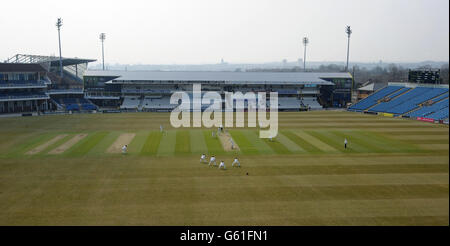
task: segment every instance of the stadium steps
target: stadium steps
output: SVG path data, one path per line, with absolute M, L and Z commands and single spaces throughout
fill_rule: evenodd
M 397 95 L 394 97 L 389 100 L 394 100 L 399 97 L 407 93 L 413 89 L 414 88 L 408 88 L 408 89 L 398 95 Z M 390 95 L 397 93 L 395 92 Z
M 401 87 L 394 91 L 393 91 L 387 95 L 386 95 L 378 100 L 377 99 L 377 103 L 364 109 L 360 109 L 360 112 L 366 112 L 372 108 L 380 104 L 380 101 L 386 97 L 387 97 L 396 93 L 400 90 L 401 90 L 405 87 Z M 379 89 L 373 92 L 372 94 L 356 103 L 355 105 L 365 100 L 370 100 L 369 98 L 377 93 L 378 93 L 384 89 L 385 89 L 390 86 L 388 86 Z
M 381 101 L 387 97 L 390 97 L 388 96 L 394 94 L 403 88 L 400 88 L 400 89 L 393 92 L 378 100 L 377 99 L 377 103 L 363 110 L 364 112 L 368 111 L 372 108 L 378 105 L 384 101 Z M 410 90 L 405 91 L 407 92 L 400 94 L 402 95 L 408 92 Z M 401 95 L 399 95 L 395 97 L 396 99 L 399 96 Z M 393 98 L 390 100 L 394 100 L 394 98 Z
M 138 110 L 141 111 L 142 110 L 144 105 L 143 106 L 144 100 L 144 99 L 145 98 L 141 97 L 138 99 L 140 100 L 138 106 Z
M 55 99 L 50 98 L 50 100 L 52 103 L 56 105 L 58 110 L 63 110 L 64 108 L 61 104 L 54 100 Z
M 407 115 L 413 112 L 423 108 L 424 107 L 420 106 L 418 107 L 413 109 L 403 114 L 399 115 L 399 117 L 404 117 L 402 116 Z
M 384 100 L 385 98 L 398 92 L 398 91 L 404 89 L 402 88 L 399 89 L 395 91 L 394 91 L 388 95 L 387 95 L 382 98 L 377 100 L 377 103 L 363 110 L 365 113 L 365 111 L 369 111 L 372 108 L 383 102 L 383 98 Z M 403 94 L 402 92 L 401 94 L 396 96 L 393 98 L 390 99 L 393 100 L 398 97 L 406 93 L 412 89 L 408 89 L 410 90 L 406 90 Z M 381 90 L 382 89 L 383 89 L 385 88 L 381 88 L 381 89 L 377 90 L 377 92 Z
M 449 93 L 447 92 L 445 92 L 431 99 L 428 99 L 434 102 L 430 105 L 433 105 L 440 102 L 448 99 L 449 97 Z M 425 107 L 422 105 L 427 101 L 420 103 L 419 107 L 416 108 L 401 115 L 402 116 L 407 115 L 414 112 L 419 110 Z M 436 112 L 434 110 L 433 112 L 429 112 L 428 115 L 429 115 Z M 437 100 L 435 102 L 435 99 L 439 99 Z
M 95 104 L 90 100 L 85 98 L 85 100 L 89 102 L 89 103 L 98 107 L 96 104 Z
M 436 103 L 437 103 L 449 98 L 449 92 L 446 92 L 442 94 L 435 97 L 429 100 L 432 100 L 434 105 Z M 433 100 L 438 99 L 440 100 L 435 101 Z
M 368 108 L 364 109 L 363 112 L 367 112 L 368 111 L 372 108 L 378 105 L 379 105 L 380 102 L 378 101 L 377 103 L 373 105 Z

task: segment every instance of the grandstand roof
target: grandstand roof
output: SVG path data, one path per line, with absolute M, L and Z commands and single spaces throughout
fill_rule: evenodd
M 363 91 L 374 91 L 374 87 L 375 83 L 371 83 L 371 84 L 358 88 L 358 90 Z
M 236 84 L 274 83 L 287 84 L 285 83 L 304 84 L 334 85 L 333 83 L 325 79 L 332 78 L 352 78 L 349 73 L 321 73 L 299 72 L 233 72 L 199 71 L 117 71 L 87 70 L 84 76 L 108 76 L 115 75 L 119 77 L 109 82 L 110 83 L 126 84 L 131 83 L 141 83 L 155 81 L 206 82 L 231 83 Z
M 35 55 L 21 54 L 17 54 L 5 60 L 5 63 L 23 63 L 32 64 L 50 62 L 51 66 L 59 66 L 59 57 L 55 56 L 47 56 Z M 62 64 L 63 66 L 67 66 L 86 63 L 96 61 L 95 59 L 91 59 L 73 58 L 62 57 Z
M 47 70 L 39 64 L 18 63 L 17 63 L 0 63 L 0 72 L 44 72 Z

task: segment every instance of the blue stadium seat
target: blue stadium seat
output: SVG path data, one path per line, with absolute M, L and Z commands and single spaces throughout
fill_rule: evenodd
M 348 108 L 351 110 L 364 110 L 378 103 L 378 100 L 383 99 L 383 98 L 392 94 L 399 91 L 399 90 L 405 88 L 401 86 L 388 86 L 383 88 L 372 94 L 366 98 Z
M 390 101 L 386 102 L 382 102 L 369 110 L 373 112 L 384 112 L 398 114 L 403 114 L 408 112 L 414 109 L 419 107 L 418 103 L 419 104 L 431 99 L 444 93 L 448 92 L 448 89 L 440 88 L 417 87 L 404 94 Z

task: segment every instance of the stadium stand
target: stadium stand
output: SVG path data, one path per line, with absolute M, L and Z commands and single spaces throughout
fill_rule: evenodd
M 448 99 L 447 102 L 447 107 L 440 110 L 431 114 L 427 115 L 426 118 L 429 118 L 437 120 L 442 120 L 447 119 L 449 118 L 449 114 Z
M 41 79 L 40 81 L 34 80 L 24 80 L 6 81 L 1 81 L 0 79 L 0 87 L 46 87 L 46 84 Z
M 419 107 L 418 103 L 419 104 L 444 93 L 448 91 L 448 89 L 440 88 L 417 87 L 394 99 L 387 102 L 382 102 L 368 110 L 374 112 L 383 112 L 397 114 L 404 114 L 410 111 Z
M 350 110 L 359 111 L 365 110 L 377 104 L 379 100 L 399 90 L 404 87 L 398 86 L 388 86 L 379 90 L 373 94 L 357 103 L 353 105 L 349 108 Z
M 170 102 L 170 97 L 166 96 L 157 98 L 153 97 L 145 97 L 142 104 L 142 108 L 145 109 L 172 109 L 176 107 L 176 105 L 171 105 Z
M 406 117 L 415 118 L 422 117 L 437 120 L 443 120 L 448 118 L 449 100 L 449 89 L 444 87 L 426 87 L 418 86 L 414 88 L 390 85 L 381 89 L 368 97 L 353 105 L 347 110 L 352 111 L 366 111 L 374 113 L 390 113 L 396 116 L 402 115 Z
M 303 98 L 301 103 L 307 107 L 308 107 L 314 110 L 321 109 L 323 108 L 319 103 L 316 98 Z
M 386 97 L 388 99 L 392 99 L 410 90 L 412 88 L 405 87 L 403 88 L 402 88 L 394 93 Z
M 279 89 L 275 91 L 278 92 L 279 95 L 293 95 L 297 94 L 297 90 L 293 89 Z
M 0 95 L 0 99 L 20 99 L 37 98 L 48 98 L 48 96 L 43 92 L 8 92 L 6 93 L 1 93 Z
M 56 102 L 68 111 L 88 110 L 95 110 L 98 108 L 88 100 L 83 98 L 60 98 L 55 100 Z
M 279 97 L 278 100 L 279 105 L 278 108 L 282 110 L 287 109 L 287 110 L 292 109 L 298 110 L 300 108 L 301 104 L 300 100 L 294 97 Z
M 433 114 L 441 111 L 445 109 L 447 109 L 447 113 L 448 112 L 448 108 L 449 102 L 448 98 L 443 100 L 442 100 L 433 104 L 429 106 L 424 106 L 417 110 L 406 114 L 406 116 L 413 117 L 421 117 L 432 118 L 438 120 L 440 120 L 446 118 L 444 114 L 442 117 L 437 117 L 441 115 L 437 113 L 436 117 L 429 117 L 429 115 L 435 116 Z
M 122 109 L 138 109 L 141 104 L 141 99 L 137 96 L 125 96 L 122 105 L 119 107 Z

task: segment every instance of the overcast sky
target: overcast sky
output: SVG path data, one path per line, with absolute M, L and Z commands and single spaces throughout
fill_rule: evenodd
M 14 0 L 2 2 L 0 18 L 0 61 L 18 53 L 48 55 L 58 55 L 57 31 L 55 24 L 57 17 L 63 17 L 62 36 L 62 56 L 101 59 L 101 45 L 98 34 L 106 32 L 105 59 L 107 63 L 150 64 L 186 64 L 219 63 L 221 58 L 230 63 L 259 63 L 284 60 L 295 61 L 303 56 L 302 37 L 308 35 L 310 42 L 307 51 L 307 61 L 345 61 L 347 40 L 344 27 L 349 24 L 353 30 L 351 39 L 350 60 L 358 62 L 399 62 L 432 60 L 439 61 L 449 61 L 449 0 L 443 0 L 291 0 L 188 0 L 139 1 L 135 0 L 103 1 L 88 0 L 62 1 L 43 0 L 35 1 Z

